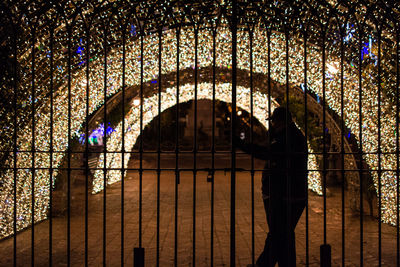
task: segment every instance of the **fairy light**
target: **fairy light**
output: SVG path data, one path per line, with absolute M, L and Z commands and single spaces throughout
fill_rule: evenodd
M 330 62 L 332 63 L 328 63 L 327 66 L 328 72 L 332 74 L 333 75 L 337 74 L 339 70 L 337 66 L 339 65 L 339 64 L 335 62 Z
M 134 99 L 132 103 L 133 103 L 134 106 L 139 106 L 140 104 L 140 99 Z
M 55 36 L 54 42 L 56 46 L 54 51 L 49 51 L 49 40 L 45 38 L 45 34 L 38 38 L 38 50 L 35 61 L 44 71 L 37 73 L 36 82 L 37 98 L 27 100 L 22 106 L 30 105 L 34 101 L 37 108 L 35 112 L 35 146 L 38 151 L 50 151 L 50 127 L 53 127 L 53 151 L 66 151 L 68 143 L 67 129 L 68 123 L 67 57 L 65 55 L 67 49 L 61 45 L 66 43 L 67 38 L 61 30 Z M 77 137 L 86 117 L 86 86 L 89 86 L 89 115 L 97 110 L 104 101 L 104 58 L 102 54 L 102 42 L 94 40 L 92 44 L 97 50 L 91 52 L 89 77 L 86 81 L 86 69 L 84 40 L 78 38 L 71 43 L 80 47 L 79 53 L 72 49 L 73 73 L 71 79 L 71 130 Z M 156 33 L 144 37 L 144 57 L 140 59 L 140 45 L 135 26 L 126 41 L 126 74 L 125 85 L 132 86 L 140 84 L 140 61 L 144 63 L 144 82 L 157 81 L 158 69 L 158 38 Z M 372 70 L 367 70 L 363 79 L 362 103 L 363 113 L 363 152 L 377 152 L 377 119 L 378 115 L 377 86 L 372 76 Z M 17 230 L 30 226 L 31 218 L 31 172 L 32 152 L 17 152 L 17 168 L 26 168 L 17 170 Z M 359 143 L 358 89 L 357 70 L 352 62 L 343 64 L 344 80 L 344 116 L 347 126 Z M 381 152 L 394 152 L 381 157 L 382 170 L 396 170 L 395 139 L 395 108 L 389 99 L 382 98 L 381 104 Z M 14 179 L 12 155 L 5 163 L 5 167 L 11 168 L 3 173 L 1 179 L 3 183 L 0 199 L 0 239 L 13 233 L 13 216 L 14 210 L 13 185 Z M 381 176 L 382 192 L 382 220 L 387 223 L 396 224 L 396 179 L 394 171 L 384 171 Z M 271 78 L 282 84 L 286 83 L 285 49 L 285 35 L 274 31 L 271 35 Z M 112 96 L 122 88 L 122 46 L 116 43 L 107 54 L 107 96 Z M 49 170 L 36 169 L 35 178 L 35 221 L 44 220 L 47 215 L 50 187 Z M 317 47 L 309 45 L 307 62 L 308 90 L 322 97 L 322 53 Z M 291 86 L 303 86 L 303 46 L 293 37 L 289 42 L 289 72 Z M 262 28 L 256 28 L 253 37 L 253 72 L 267 74 L 267 34 Z M 162 46 L 162 74 L 176 72 L 176 37 L 175 30 L 167 30 L 163 31 Z M 216 67 L 229 69 L 231 65 L 231 34 L 228 28 L 220 27 L 216 39 Z M 180 70 L 194 68 L 194 33 L 192 28 L 182 28 L 180 35 Z M 340 73 L 330 70 L 328 65 L 326 71 L 330 74 L 325 85 L 326 102 L 333 111 L 340 115 Z M 212 37 L 209 31 L 200 31 L 198 37 L 198 68 L 210 67 L 212 60 Z M 238 31 L 238 69 L 249 70 L 249 38 L 246 32 Z M 35 157 L 35 168 L 49 168 L 52 159 L 54 169 L 53 176 L 57 176 L 64 154 L 55 152 L 50 160 L 49 152 L 43 153 L 36 152 Z M 50 55 L 54 57 L 54 82 L 57 86 L 54 92 L 54 123 L 50 126 L 50 102 L 48 94 L 38 92 L 48 92 L 48 61 Z M 18 133 L 17 143 L 18 151 L 30 151 L 32 130 L 28 122 Z M 375 186 L 378 189 L 378 156 L 374 154 L 365 154 L 365 159 L 372 173 Z M 31 65 L 29 44 L 25 51 L 20 52 L 20 64 L 29 70 Z M 29 72 L 23 72 L 21 79 L 21 93 L 29 92 L 31 78 Z M 334 47 L 327 49 L 327 62 L 339 62 Z M 85 36 L 84 27 L 80 24 L 74 28 L 72 36 Z M 144 121 L 148 122 L 157 115 L 153 109 L 145 111 Z M 311 179 L 311 186 L 315 191 L 319 186 L 319 178 Z M 111 30 L 110 39 L 119 39 L 119 33 Z M 162 99 L 163 110 L 167 105 L 167 99 Z M 143 104 L 146 108 L 151 99 L 145 99 Z M 137 109 L 133 108 L 129 114 L 135 114 Z M 192 95 L 188 93 L 182 99 Z M 317 162 L 313 158 L 308 162 Z M 265 93 L 266 88 L 259 88 Z M 319 169 L 314 165 L 311 169 Z M 99 181 L 96 177 L 94 185 Z M 162 95 L 168 95 L 166 90 Z M 30 114 L 20 114 L 26 117 Z M 0 148 L 5 148 L 1 143 Z
M 140 133 L 140 107 L 132 107 L 124 119 L 125 127 L 125 132 L 122 134 L 122 122 L 117 126 L 115 131 L 111 134 L 107 147 L 109 151 L 122 151 L 122 143 L 121 136 L 124 135 L 125 144 L 124 151 L 131 151 Z M 126 153 L 124 159 L 126 160 L 122 163 L 122 153 L 112 153 L 106 153 L 106 166 L 104 166 L 104 154 L 100 155 L 98 164 L 94 176 L 92 193 L 97 193 L 104 189 L 104 171 L 99 169 L 105 167 L 108 169 L 106 174 L 107 184 L 112 184 L 121 180 L 122 175 L 120 171 L 115 169 L 127 168 L 131 153 Z M 265 128 L 269 128 L 266 114 L 269 114 L 268 107 L 268 96 L 260 92 L 257 87 L 253 93 L 253 111 L 254 117 L 260 121 Z M 143 104 L 143 124 L 146 125 L 151 122 L 158 113 L 158 95 L 156 92 L 153 96 L 146 98 Z M 250 89 L 241 86 L 237 86 L 237 106 L 249 112 L 251 108 L 250 95 Z M 172 87 L 161 93 L 161 112 L 177 104 L 176 88 Z M 226 102 L 230 102 L 232 98 L 231 93 L 232 86 L 229 82 L 215 85 L 215 99 Z M 183 103 L 194 99 L 194 84 L 186 84 L 180 87 L 179 94 L 179 102 Z M 213 99 L 212 92 L 213 85 L 210 83 L 198 83 L 197 99 Z M 322 194 L 321 179 L 319 172 L 314 171 L 309 173 L 309 188 L 319 194 Z M 315 155 L 310 154 L 308 166 L 310 170 L 317 170 L 317 165 Z M 271 98 L 271 106 L 272 110 L 279 105 Z M 308 152 L 313 153 L 310 147 Z

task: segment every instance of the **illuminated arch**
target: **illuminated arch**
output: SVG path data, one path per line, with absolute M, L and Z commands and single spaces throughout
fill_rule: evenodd
M 86 84 L 89 84 L 90 93 L 89 115 L 98 109 L 104 102 L 104 74 L 103 63 L 99 59 L 92 61 L 88 81 L 86 81 L 85 68 L 77 68 L 71 83 L 71 94 L 73 98 L 71 105 L 72 113 L 70 119 L 72 132 L 78 135 L 86 116 Z M 143 80 L 147 82 L 157 78 L 158 72 L 158 34 L 151 34 L 144 37 L 144 59 L 140 58 L 140 39 L 130 35 L 126 42 L 126 85 L 131 86 L 140 84 L 140 60 L 144 62 Z M 23 229 L 31 224 L 31 200 L 32 176 L 31 165 L 33 152 L 18 153 L 17 162 L 18 171 L 17 176 L 17 229 Z M 376 85 L 372 79 L 364 78 L 363 83 L 363 110 L 369 111 L 363 114 L 363 149 L 367 152 L 375 152 L 377 147 L 377 98 Z M 394 108 L 389 99 L 381 100 L 381 152 L 391 152 L 381 155 L 381 167 L 385 170 L 396 170 L 396 164 L 396 134 L 393 130 L 396 121 Z M 359 101 L 358 88 L 358 72 L 351 64 L 345 63 L 343 67 L 345 76 L 344 87 L 345 102 L 344 113 L 346 125 L 357 139 L 359 136 L 359 114 L 358 105 Z M 35 180 L 35 221 L 44 220 L 47 214 L 50 187 L 49 180 L 50 172 L 39 168 L 49 168 L 50 159 L 48 153 L 35 153 L 35 165 L 36 169 Z M 65 79 L 63 84 L 54 94 L 54 129 L 53 147 L 54 151 L 67 151 L 68 137 L 66 130 L 68 123 L 68 108 L 66 104 L 68 97 L 67 83 Z M 0 238 L 12 234 L 13 215 L 14 211 L 13 184 L 14 178 L 12 158 L 4 164 L 10 168 L 4 172 L 1 178 L 3 182 L 0 197 L 0 209 L 4 212 L 0 222 Z M 285 84 L 286 41 L 283 33 L 274 32 L 270 34 L 271 78 L 280 84 Z M 382 194 L 382 221 L 396 224 L 396 176 L 394 171 L 384 171 L 381 176 Z M 111 97 L 122 88 L 122 47 L 117 45 L 108 54 L 107 68 L 108 72 L 107 90 L 106 95 Z M 340 115 L 340 73 L 331 71 L 328 67 L 332 63 L 338 62 L 337 58 L 327 50 L 326 74 L 330 74 L 325 86 L 326 102 L 333 111 Z M 308 82 L 307 89 L 322 97 L 322 61 L 321 50 L 311 45 L 308 48 Z M 264 29 L 258 28 L 254 31 L 253 44 L 253 72 L 268 74 L 267 45 L 267 35 Z M 294 38 L 289 40 L 289 73 L 291 86 L 300 86 L 303 82 L 303 46 Z M 38 150 L 49 150 L 50 130 L 50 121 L 48 108 L 50 99 L 36 109 L 36 141 Z M 165 30 L 162 35 L 162 74 L 177 72 L 176 61 L 176 30 Z M 230 68 L 231 63 L 231 34 L 228 28 L 220 27 L 216 36 L 216 67 Z M 194 33 L 192 28 L 182 28 L 180 34 L 180 69 L 194 68 Z M 210 32 L 200 31 L 198 35 L 198 68 L 204 68 L 212 65 L 212 36 Z M 250 71 L 248 32 L 238 31 L 237 68 Z M 32 134 L 32 128 L 28 123 L 18 135 L 18 151 L 31 151 L 30 146 Z M 378 190 L 378 160 L 376 154 L 367 153 L 365 159 L 371 169 L 376 189 Z M 63 153 L 53 153 L 54 178 L 63 158 Z M 56 78 L 62 81 L 67 71 L 61 66 Z M 46 54 L 40 54 L 36 57 L 46 58 Z M 59 50 L 59 57 L 64 57 L 63 52 Z
M 122 122 L 118 124 L 115 130 L 107 140 L 107 149 L 110 151 L 122 151 L 122 135 L 124 135 L 125 145 L 125 151 L 131 151 L 136 141 L 140 134 L 140 108 L 134 105 L 125 117 L 125 133 L 122 133 Z M 124 163 L 122 163 L 122 153 L 115 153 L 111 152 L 106 154 L 106 169 L 108 169 L 106 177 L 108 184 L 112 184 L 121 180 L 122 175 L 122 171 L 116 169 L 127 168 L 131 153 L 126 153 L 124 159 Z M 262 93 L 256 88 L 253 92 L 253 115 L 265 128 L 269 128 L 266 114 L 269 114 L 268 107 L 268 96 Z M 143 100 L 143 124 L 144 126 L 151 122 L 158 114 L 158 95 L 157 93 Z M 177 91 L 175 87 L 165 89 L 161 94 L 161 112 L 177 104 Z M 250 89 L 241 86 L 237 86 L 237 107 L 245 110 L 250 113 L 251 108 L 250 95 Z M 104 172 L 99 168 L 104 168 L 104 154 L 100 154 L 98 168 L 95 172 L 93 182 L 92 193 L 96 193 L 102 190 L 104 185 Z M 231 91 L 232 86 L 229 82 L 215 85 L 215 99 L 221 101 L 230 103 L 232 99 Z M 194 84 L 186 84 L 179 87 L 179 103 L 187 102 L 194 99 Z M 212 83 L 198 83 L 197 99 L 213 99 L 212 90 L 213 86 Z M 319 172 L 314 171 L 309 173 L 309 188 L 319 194 L 322 194 L 321 179 Z M 317 170 L 317 165 L 315 155 L 310 154 L 309 159 L 308 168 L 312 170 Z M 272 110 L 279 105 L 271 97 L 271 106 Z M 312 153 L 311 148 L 308 149 Z

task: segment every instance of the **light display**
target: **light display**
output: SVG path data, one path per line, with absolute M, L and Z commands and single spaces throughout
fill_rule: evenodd
M 122 163 L 122 153 L 115 153 L 111 152 L 106 154 L 106 166 L 104 166 L 104 154 L 101 154 L 99 158 L 98 169 L 106 167 L 108 169 L 106 177 L 108 185 L 121 180 L 122 172 L 115 169 L 127 168 L 131 154 L 126 152 Z M 125 151 L 131 151 L 140 133 L 140 107 L 134 105 L 125 118 L 125 134 Z M 268 107 L 268 96 L 259 92 L 259 89 L 255 88 L 253 92 L 253 99 L 254 117 L 259 120 L 264 127 L 268 129 L 268 123 L 266 114 L 269 114 Z M 146 125 L 158 115 L 158 93 L 145 99 L 143 103 L 143 124 Z M 250 112 L 251 105 L 250 98 L 251 90 L 237 85 L 237 107 Z M 177 104 L 177 92 L 176 88 L 167 88 L 161 95 L 161 112 Z M 122 121 L 116 128 L 109 139 L 107 147 L 109 151 L 122 151 Z M 225 102 L 230 102 L 232 99 L 231 91 L 232 85 L 228 83 L 216 84 L 215 91 L 215 99 Z M 309 187 L 308 188 L 322 195 L 321 178 L 319 172 L 313 171 L 309 173 L 308 181 Z M 179 87 L 179 103 L 183 103 L 194 99 L 194 85 L 190 84 Z M 213 99 L 211 83 L 199 83 L 197 90 L 197 99 Z M 94 176 L 92 192 L 96 193 L 103 190 L 104 182 L 104 174 L 103 170 L 96 170 Z M 311 148 L 309 148 L 310 156 L 308 162 L 308 170 L 317 170 L 317 164 L 315 156 Z M 278 105 L 271 97 L 271 112 Z
M 54 123 L 50 126 L 50 99 L 45 97 L 30 100 L 37 103 L 35 114 L 35 149 L 42 152 L 35 152 L 35 221 L 46 219 L 49 199 L 50 186 L 50 171 L 41 168 L 49 168 L 52 159 L 54 171 L 52 176 L 56 177 L 68 144 L 68 119 L 74 136 L 78 136 L 86 116 L 86 86 L 89 86 L 89 115 L 98 109 L 104 102 L 104 95 L 111 96 L 120 90 L 122 85 L 122 46 L 119 42 L 109 48 L 106 64 L 101 52 L 90 58 L 89 80 L 86 79 L 85 62 L 79 64 L 86 57 L 81 38 L 72 41 L 81 48 L 73 51 L 73 62 L 77 64 L 72 73 L 71 86 L 71 118 L 68 117 L 67 63 L 64 46 L 49 52 L 49 42 L 44 36 L 38 39 L 37 61 L 46 62 L 50 52 L 56 60 L 55 73 L 55 80 L 62 84 L 54 93 Z M 358 121 L 362 118 L 364 158 L 371 169 L 376 189 L 380 181 L 382 188 L 382 220 L 387 223 L 396 224 L 396 178 L 394 170 L 396 169 L 395 138 L 395 108 L 388 99 L 382 98 L 380 104 L 381 114 L 378 114 L 378 96 L 376 83 L 372 78 L 363 80 L 362 101 L 363 117 L 359 119 L 359 105 L 358 80 L 357 71 L 352 62 L 344 64 L 344 117 L 346 125 L 357 139 L 359 135 Z M 144 49 L 143 58 L 140 57 L 140 40 L 137 36 L 135 26 L 135 34 L 130 35 L 126 43 L 126 85 L 131 86 L 140 84 L 140 61 L 144 63 L 144 82 L 156 81 L 158 74 L 158 34 L 151 34 L 144 37 Z M 18 152 L 17 159 L 17 190 L 17 229 L 23 229 L 31 224 L 32 165 L 33 152 Z M 8 168 L 1 177 L 3 183 L 0 196 L 0 239 L 12 234 L 14 206 L 13 189 L 14 177 L 13 168 L 13 156 L 5 163 Z M 340 89 L 340 72 L 336 71 L 339 60 L 328 48 L 327 53 L 325 99 L 330 108 L 340 115 L 341 94 Z M 284 34 L 273 32 L 270 37 L 271 43 L 271 78 L 283 85 L 286 81 L 286 42 Z M 308 44 L 307 69 L 308 82 L 307 89 L 315 93 L 319 99 L 323 95 L 322 76 L 322 56 L 320 48 Z M 289 75 L 290 85 L 304 87 L 303 44 L 292 37 L 289 41 Z M 162 35 L 161 68 L 162 74 L 173 73 L 177 71 L 176 57 L 177 45 L 175 30 L 165 30 Z M 253 71 L 259 73 L 267 73 L 267 33 L 261 28 L 255 28 L 253 40 Z M 229 28 L 219 27 L 216 39 L 216 67 L 229 69 L 231 65 L 231 34 Z M 180 35 L 180 70 L 194 68 L 194 31 L 190 28 L 182 28 Z M 205 30 L 198 33 L 198 68 L 209 67 L 212 63 L 212 33 Z M 249 53 L 249 34 L 244 31 L 238 31 L 238 68 L 249 71 L 250 66 Z M 32 126 L 28 124 L 18 134 L 17 143 L 18 151 L 31 151 Z M 378 150 L 378 116 L 381 116 L 381 151 L 385 153 L 381 155 L 380 162 L 383 170 L 379 182 L 377 172 L 379 160 L 377 154 L 367 154 Z M 157 108 L 148 108 L 154 98 L 146 98 L 144 120 L 148 123 L 156 114 Z M 171 100 L 163 99 L 163 109 L 174 102 L 173 88 L 163 89 L 162 97 L 170 96 Z M 127 124 L 137 127 L 137 109 L 133 109 L 125 119 Z M 49 80 L 45 75 L 38 75 L 36 83 L 38 90 L 43 90 Z M 50 160 L 50 127 L 53 127 L 53 158 Z M 30 67 L 29 52 L 22 54 L 21 62 Z M 84 36 L 85 32 L 82 26 L 77 26 L 73 36 Z M 111 146 L 118 148 L 118 129 L 113 135 Z M 95 192 L 101 189 L 99 180 L 101 175 L 97 174 L 94 184 Z M 311 186 L 314 190 L 320 187 L 319 179 L 313 177 Z M 56 43 L 65 43 L 65 36 L 59 35 L 55 38 Z M 104 92 L 105 63 L 107 67 L 107 92 Z M 119 180 L 118 175 L 110 172 L 109 182 Z M 138 134 L 138 130 L 129 132 L 132 136 L 130 142 L 134 141 Z M 209 85 L 204 84 L 199 88 L 199 92 L 209 90 Z M 23 78 L 29 86 L 29 75 L 25 73 Z M 226 93 L 227 85 L 220 84 L 219 88 Z M 191 98 L 192 94 L 182 95 L 182 100 Z M 111 31 L 111 37 L 116 38 L 117 33 Z M 248 94 L 248 89 L 242 88 L 244 94 Z M 263 114 L 254 114 L 261 120 Z M 240 102 L 240 94 L 238 100 L 244 107 L 246 102 Z M 261 112 L 266 111 L 256 104 Z M 190 87 L 186 93 L 194 91 Z
M 92 132 L 89 136 L 88 140 L 89 144 L 93 146 L 93 145 L 102 146 L 103 144 L 103 139 L 104 135 L 109 136 L 112 132 L 116 131 L 109 125 L 108 125 L 106 130 L 105 131 L 104 124 L 103 122 L 102 124 L 100 124 L 98 128 L 94 129 Z M 86 133 L 82 133 L 79 138 L 79 142 L 83 145 L 86 139 L 85 134 Z

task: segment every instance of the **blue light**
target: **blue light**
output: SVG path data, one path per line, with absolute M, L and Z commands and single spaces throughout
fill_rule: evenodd
M 369 53 L 369 44 L 367 41 L 362 48 L 361 53 L 361 58 L 363 61 L 364 55 L 368 55 Z
M 99 127 L 93 130 L 91 136 L 104 136 L 104 123 L 103 123 L 99 125 Z M 116 130 L 111 127 L 112 126 L 107 126 L 106 133 L 106 135 L 109 135 Z M 110 124 L 109 122 L 108 124 Z
M 85 142 L 85 134 L 84 133 L 80 135 L 79 139 L 79 143 L 83 145 Z
M 131 36 L 135 36 L 136 34 L 136 27 L 132 24 L 131 23 L 131 28 L 130 32 Z
M 111 127 L 109 125 L 106 131 L 106 134 L 109 135 L 113 132 L 116 131 Z
M 77 50 L 77 54 L 78 54 L 82 55 L 84 48 L 83 48 L 79 46 L 78 46 Z
M 88 138 L 90 146 L 91 145 L 103 145 L 103 139 L 105 136 L 105 135 L 109 136 L 113 132 L 115 132 L 115 128 L 114 130 L 110 125 L 110 122 L 105 131 L 104 123 L 102 123 L 95 129 L 93 129 Z M 85 136 L 85 134 L 81 134 L 79 140 L 81 144 L 84 144 L 86 139 Z

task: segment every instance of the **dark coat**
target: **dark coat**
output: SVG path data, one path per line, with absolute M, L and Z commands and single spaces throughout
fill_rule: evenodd
M 237 138 L 237 145 L 245 152 L 251 154 L 255 157 L 266 161 L 262 177 L 262 192 L 264 198 L 290 200 L 296 201 L 306 199 L 307 187 L 307 145 L 305 137 L 292 121 L 282 133 L 275 133 L 274 129 L 269 130 L 267 138 L 269 140 L 268 145 L 264 146 L 247 144 Z

